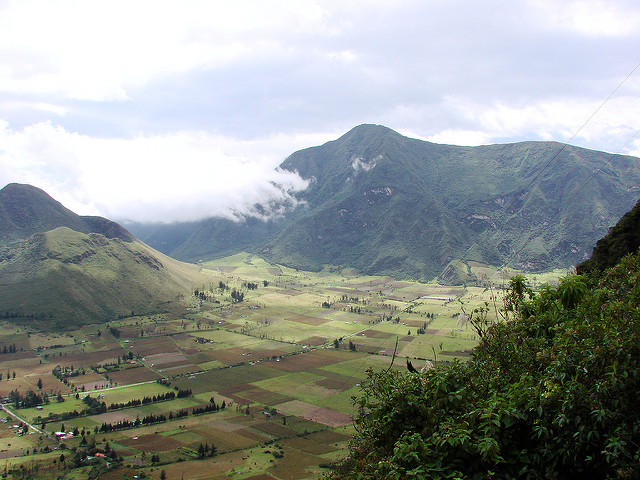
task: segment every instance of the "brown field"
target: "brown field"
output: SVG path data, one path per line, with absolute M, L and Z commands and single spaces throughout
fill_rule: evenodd
M 316 432 L 309 435 L 306 437 L 309 439 L 315 440 L 316 442 L 328 444 L 331 443 L 336 443 L 349 440 L 351 437 L 347 435 L 337 432 L 329 430 L 323 430 L 325 431 Z
M 312 316 L 302 315 L 297 315 L 285 318 L 285 320 L 292 321 L 304 324 L 316 326 L 321 325 L 328 322 L 329 320 L 322 318 Z
M 178 351 L 174 343 L 169 337 L 159 337 L 155 336 L 153 337 L 143 337 L 138 339 L 132 340 L 129 344 L 131 351 L 145 357 L 156 354 L 164 354 Z
M 310 369 L 332 364 L 340 361 L 341 360 L 331 358 L 325 355 L 322 355 L 320 350 L 314 350 L 314 351 L 307 353 L 285 357 L 283 357 L 281 361 L 269 365 L 274 368 L 288 372 L 308 371 Z
M 353 387 L 353 382 L 349 382 L 335 379 L 326 378 L 326 379 L 315 381 L 314 384 L 328 389 L 342 391 L 348 390 L 349 388 Z
M 197 480 L 231 480 L 223 473 L 242 464 L 244 452 L 233 452 L 224 456 L 224 460 L 215 457 L 198 460 L 185 461 L 162 466 L 162 469 L 165 470 L 167 479 Z M 160 479 L 160 467 L 150 474 L 154 474 L 153 479 Z M 123 478 L 134 478 L 132 477 L 120 477 Z
M 69 382 L 75 386 L 81 385 L 86 383 L 103 382 L 107 382 L 103 376 L 92 371 L 86 371 L 84 375 L 81 375 L 74 377 L 69 378 Z
M 234 392 L 235 395 L 246 400 L 243 403 L 257 402 L 271 406 L 293 400 L 292 397 L 260 388 L 253 388 L 238 392 Z M 224 391 L 223 394 L 229 394 L 233 392 Z
M 333 451 L 337 450 L 337 447 L 330 446 L 326 444 L 317 442 L 303 437 L 293 437 L 284 439 L 279 443 L 289 446 L 306 453 L 317 455 L 319 455 Z
M 277 460 L 272 467 L 268 468 L 268 472 L 281 480 L 297 480 L 303 478 L 308 478 L 309 474 L 309 468 L 316 466 L 324 460 L 320 457 L 295 450 L 289 447 L 285 447 L 285 457 Z
M 373 329 L 369 329 L 362 332 L 366 338 L 388 338 L 394 335 L 393 334 L 393 333 L 388 332 L 384 332 Z
M 184 445 L 183 443 L 172 438 L 160 435 L 153 434 L 151 435 L 145 435 L 135 439 L 132 438 L 119 441 L 124 445 L 129 446 L 145 452 L 153 451 L 154 452 L 172 450 Z
M 238 347 L 234 347 L 226 349 L 218 350 L 210 352 L 209 356 L 213 360 L 217 360 L 228 365 L 232 365 L 238 363 L 253 360 L 252 356 L 248 355 L 253 353 L 245 348 Z
M 162 377 L 160 375 L 145 367 L 136 367 L 114 372 L 108 374 L 109 379 L 113 382 L 121 385 L 124 384 L 136 383 L 155 380 Z
M 282 375 L 283 373 L 271 367 L 277 362 L 269 362 L 269 366 L 264 364 L 250 365 L 242 365 L 237 367 L 212 370 L 205 373 L 196 375 L 194 379 L 184 378 L 177 379 L 171 384 L 182 388 L 190 388 L 194 394 L 215 391 L 221 391 L 242 382 L 246 383 L 271 378 Z
M 97 423 L 116 423 L 122 420 L 134 421 L 139 414 L 139 411 L 134 408 L 129 409 L 124 409 L 116 411 L 103 413 L 93 417 Z
M 239 433 L 240 430 L 232 431 L 227 431 L 217 428 L 211 424 L 203 424 L 199 427 L 192 427 L 190 430 L 198 434 L 206 441 L 211 444 L 212 443 L 217 447 L 219 451 L 225 451 L 248 448 L 259 444 L 265 441 L 266 437 L 254 438 Z
M 4 346 L 8 347 L 15 345 L 17 351 L 20 352 L 20 350 L 31 350 L 31 344 L 28 335 L 24 334 L 14 334 L 10 335 L 5 335 L 0 338 L 0 352 Z
M 471 357 L 471 352 L 467 351 L 462 351 L 459 350 L 455 351 L 441 351 L 440 354 L 441 355 L 459 356 L 466 357 Z
M 126 353 L 122 348 L 114 348 L 113 349 L 91 352 L 81 352 L 65 355 L 61 357 L 48 358 L 53 365 L 70 366 L 85 368 L 102 364 L 113 363 L 117 361 L 117 357 Z
M 256 429 L 277 437 L 289 436 L 297 434 L 296 432 L 288 428 L 280 423 L 280 420 L 273 419 L 275 420 L 264 421 L 251 426 Z
M 328 337 L 314 336 L 299 341 L 298 343 L 303 345 L 316 346 L 322 345 L 328 341 Z
M 282 295 L 293 296 L 301 295 L 303 292 L 299 290 L 291 289 L 284 289 L 277 292 L 278 293 Z
M 289 414 L 299 416 L 334 428 L 347 425 L 351 423 L 351 417 L 346 414 L 322 407 L 318 407 L 309 403 L 297 400 L 277 405 L 277 409 Z
M 197 372 L 201 370 L 197 365 L 191 364 L 185 364 L 187 365 L 182 365 L 165 368 L 158 370 L 164 375 L 169 375 L 169 376 L 190 374 Z

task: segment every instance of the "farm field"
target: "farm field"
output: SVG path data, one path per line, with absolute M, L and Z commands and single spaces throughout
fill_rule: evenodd
M 468 358 L 477 338 L 462 313 L 492 301 L 493 290 L 478 286 L 448 286 L 401 281 L 388 277 L 359 276 L 349 270 L 327 269 L 314 274 L 269 264 L 254 255 L 241 254 L 201 265 L 210 282 L 195 287 L 182 312 L 123 318 L 73 331 L 48 333 L 24 325 L 0 324 L 0 391 L 4 411 L 0 416 L 0 453 L 8 478 L 102 478 L 299 480 L 316 478 L 345 454 L 352 429 L 352 396 L 357 395 L 366 370 L 388 368 L 395 352 L 393 368 L 404 369 L 405 356 L 418 367 Z

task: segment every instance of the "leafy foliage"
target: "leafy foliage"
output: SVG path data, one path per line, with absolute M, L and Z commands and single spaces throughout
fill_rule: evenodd
M 638 478 L 640 474 L 640 406 L 637 401 L 640 388 L 640 255 L 634 254 L 626 257 L 589 289 L 584 277 L 577 275 L 565 277 L 558 286 L 546 286 L 537 295 L 524 288 L 524 277 L 514 278 L 506 297 L 503 319 L 487 328 L 469 363 L 435 367 L 420 374 L 388 371 L 375 373 L 370 370 L 357 403 L 359 413 L 356 422 L 358 437 L 352 445 L 350 458 L 331 474 L 332 479 L 410 479 L 457 478 Z

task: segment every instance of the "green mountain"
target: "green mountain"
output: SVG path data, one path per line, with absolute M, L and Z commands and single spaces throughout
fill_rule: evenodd
M 451 262 L 460 259 L 535 271 L 574 265 L 588 258 L 595 243 L 636 201 L 640 187 L 640 169 L 636 158 L 609 154 L 552 142 L 531 142 L 473 147 L 442 145 L 405 137 L 386 127 L 374 125 L 360 125 L 333 142 L 295 152 L 282 163 L 281 168 L 297 172 L 311 184 L 297 196 L 302 205 L 276 223 L 256 221 L 252 224 L 211 219 L 190 226 L 189 235 L 162 251 L 181 259 L 192 261 L 230 253 L 241 249 L 254 251 L 273 261 L 304 269 L 317 270 L 326 265 L 351 266 L 364 273 L 393 275 L 429 280 L 439 275 L 450 281 Z M 161 237 L 178 239 L 181 226 L 175 225 L 156 230 L 153 245 L 162 250 Z M 230 229 L 235 233 L 222 241 L 219 233 Z M 241 246 L 235 247 L 236 238 L 245 239 Z
M 149 313 L 169 310 L 185 296 L 190 294 L 192 286 L 199 278 L 199 267 L 182 263 L 156 251 L 133 237 L 128 231 L 116 223 L 100 217 L 81 217 L 68 210 L 41 190 L 31 186 L 11 184 L 0 190 L 0 220 L 3 241 L 0 245 L 0 317 L 20 322 L 35 321 L 43 328 L 71 328 L 83 324 L 110 320 L 131 313 Z
M 7 243 L 15 240 L 24 239 L 35 233 L 39 233 L 63 226 L 82 233 L 99 233 L 111 238 L 119 238 L 124 241 L 131 241 L 135 238 L 125 229 L 118 224 L 102 217 L 88 216 L 80 216 L 65 207 L 42 190 L 31 185 L 11 183 L 0 190 L 0 243 Z

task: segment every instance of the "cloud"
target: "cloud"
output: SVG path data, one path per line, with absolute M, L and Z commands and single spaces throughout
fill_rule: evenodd
M 122 218 L 167 220 L 248 211 L 258 198 L 273 206 L 290 197 L 272 185 L 271 180 L 299 189 L 299 182 L 274 169 L 292 151 L 334 139 L 360 123 L 383 124 L 408 135 L 439 142 L 468 145 L 525 140 L 557 140 L 614 152 L 622 146 L 630 152 L 639 150 L 631 136 L 639 127 L 640 72 L 636 71 L 593 118 L 589 118 L 639 61 L 633 55 L 640 41 L 640 6 L 630 0 L 533 0 L 505 1 L 375 0 L 241 0 L 230 2 L 204 0 L 112 2 L 26 0 L 0 3 L 0 118 L 3 122 L 0 181 L 26 181 L 46 188 L 77 210 Z
M 306 182 L 296 175 L 276 168 L 283 159 L 281 151 L 293 145 L 303 145 L 319 140 L 319 136 L 270 137 L 248 141 L 211 136 L 201 132 L 184 132 L 163 136 L 141 136 L 127 140 L 94 138 L 67 131 L 61 127 L 45 122 L 15 132 L 5 123 L 0 130 L 0 141 L 3 147 L 0 153 L 0 183 L 11 181 L 29 183 L 42 188 L 55 198 L 78 213 L 103 215 L 110 218 L 143 221 L 195 220 L 211 216 L 238 218 L 244 215 L 262 215 L 253 208 L 259 202 L 268 210 L 271 205 L 275 210 L 285 204 L 295 204 L 294 192 L 306 187 Z

